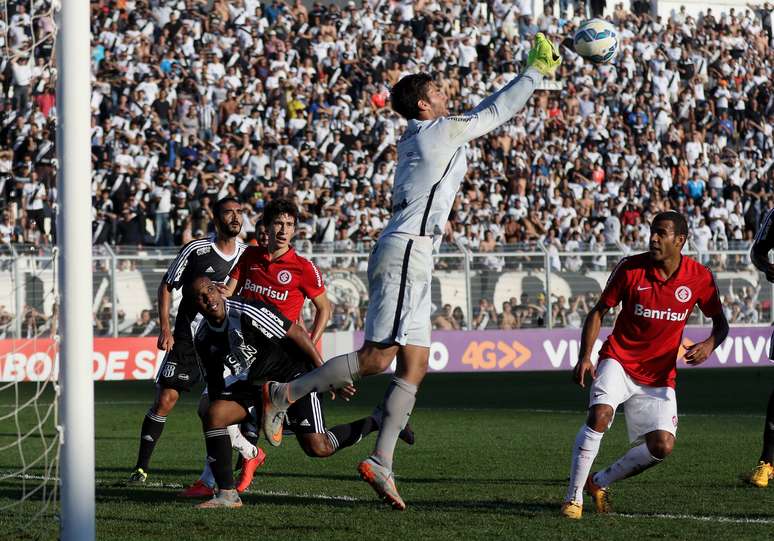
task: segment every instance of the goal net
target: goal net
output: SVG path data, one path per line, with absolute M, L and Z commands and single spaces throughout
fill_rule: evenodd
M 26 184 L 34 174 L 40 178 L 47 194 L 42 213 L 32 214 L 30 202 L 23 197 L 3 199 L 2 213 L 16 226 L 8 243 L 0 244 L 0 532 L 12 538 L 56 538 L 58 529 L 58 490 L 60 438 L 58 428 L 58 298 L 56 249 L 51 245 L 54 239 L 52 202 L 55 191 L 56 162 L 45 148 L 53 146 L 53 131 L 50 140 L 37 140 L 34 150 L 0 149 L 0 183 Z M 26 125 L 55 123 L 55 111 L 45 110 L 40 97 L 52 93 L 56 78 L 55 49 L 57 5 L 49 0 L 0 0 L 0 59 L 7 83 L 0 88 L 0 100 L 7 105 L 3 110 L 3 126 L 23 115 Z M 29 167 L 17 166 L 29 161 Z

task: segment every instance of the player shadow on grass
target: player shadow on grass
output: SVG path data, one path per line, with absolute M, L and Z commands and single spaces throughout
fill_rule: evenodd
M 449 483 L 493 485 L 491 484 L 527 486 L 538 485 L 561 486 L 566 485 L 566 479 L 535 479 L 497 478 L 442 477 L 416 477 L 408 476 L 396 476 L 398 483 L 423 484 Z M 337 474 L 316 474 L 263 470 L 256 476 L 256 480 L 263 476 L 278 478 L 297 478 L 342 481 L 351 481 L 357 479 L 357 475 Z

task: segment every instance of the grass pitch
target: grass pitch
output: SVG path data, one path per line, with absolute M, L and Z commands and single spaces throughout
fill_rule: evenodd
M 136 459 L 139 427 L 153 396 L 152 382 L 96 384 L 97 538 L 101 540 L 214 539 L 289 539 L 350 540 L 403 538 L 446 539 L 771 539 L 774 531 L 774 488 L 754 489 L 741 484 L 739 475 L 753 466 L 758 456 L 766 400 L 774 382 L 774 367 L 721 370 L 682 370 L 678 380 L 679 433 L 675 453 L 662 465 L 613 486 L 614 516 L 595 516 L 588 503 L 583 521 L 562 520 L 557 513 L 566 488 L 572 442 L 584 416 L 586 393 L 569 383 L 569 374 L 526 373 L 457 375 L 430 374 L 422 388 L 412 420 L 418 442 L 411 448 L 399 441 L 396 457 L 397 483 L 409 509 L 396 513 L 377 501 L 370 488 L 356 477 L 356 463 L 370 452 L 376 435 L 327 459 L 307 458 L 290 435 L 277 450 L 263 445 L 269 457 L 257 474 L 251 491 L 243 496 L 244 507 L 237 510 L 201 511 L 193 508 L 194 502 L 176 497 L 176 492 L 199 476 L 205 449 L 195 409 L 197 395 L 185 395 L 169 418 L 153 458 L 147 486 L 139 489 L 113 486 L 127 477 Z M 359 395 L 349 404 L 325 401 L 328 426 L 365 416 L 379 402 L 389 379 L 381 377 L 360 382 Z M 35 503 L 0 512 L 0 534 L 5 538 L 57 538 L 54 518 L 45 515 L 21 533 L 16 527 L 35 511 Z M 604 440 L 596 467 L 602 468 L 626 451 L 628 443 L 622 414 Z M 0 510 L 19 498 L 22 480 L 16 477 L 0 481 Z M 0 453 L 0 476 L 19 467 L 18 453 L 13 446 Z M 0 421 L 0 448 L 13 443 L 17 431 L 14 419 Z M 6 390 L 0 397 L 3 415 L 12 399 Z M 25 441 L 27 456 L 34 455 L 34 438 Z

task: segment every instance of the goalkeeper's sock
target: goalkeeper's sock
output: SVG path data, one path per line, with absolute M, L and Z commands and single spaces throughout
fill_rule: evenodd
M 770 464 L 774 463 L 774 392 L 772 392 L 769 398 L 765 422 L 763 438 L 763 447 L 760 460 L 766 463 Z
M 346 424 L 338 425 L 329 429 L 326 433 L 328 439 L 336 451 L 357 444 L 366 436 L 378 428 L 378 425 L 371 416 Z
M 207 461 L 212 471 L 217 485 L 220 490 L 229 490 L 235 488 L 232 468 L 231 445 L 231 441 L 228 432 L 225 428 L 213 428 L 205 431 L 205 438 L 207 453 Z
M 416 401 L 417 385 L 411 384 L 400 378 L 394 377 L 385 395 L 383 406 L 383 416 L 374 450 L 370 457 L 389 470 L 393 469 L 393 454 L 399 435 L 408 422 Z
M 144 471 L 148 470 L 150 460 L 156 444 L 162 433 L 166 422 L 166 416 L 161 416 L 156 414 L 153 409 L 149 409 L 142 423 L 140 443 L 138 457 L 135 469 L 140 468 Z

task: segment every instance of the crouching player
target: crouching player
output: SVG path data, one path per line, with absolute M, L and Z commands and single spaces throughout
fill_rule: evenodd
M 210 404 L 203 423 L 208 460 L 218 488 L 213 499 L 198 505 L 202 508 L 242 506 L 235 486 L 232 469 L 232 446 L 227 427 L 249 419 L 249 407 L 261 404 L 261 384 L 268 378 L 286 381 L 322 364 L 322 359 L 303 329 L 285 318 L 275 307 L 259 302 L 250 303 L 239 299 L 224 300 L 215 284 L 205 275 L 192 282 L 192 295 L 204 320 L 194 340 L 198 355 L 206 369 Z M 289 426 L 297 435 L 301 447 L 311 456 L 323 457 L 331 455 L 339 449 L 356 444 L 366 435 L 379 428 L 371 416 L 326 430 L 319 401 L 314 401 L 308 396 L 298 401 L 298 410 L 289 413 L 289 419 L 313 419 L 315 431 L 311 432 L 303 427 Z M 348 386 L 339 392 L 346 399 L 354 394 L 354 387 Z M 231 377 L 224 378 L 224 368 L 231 372 Z
M 588 418 L 578 433 L 574 443 L 569 487 L 561 512 L 566 518 L 581 519 L 584 488 L 593 499 L 597 512 L 610 512 L 609 484 L 636 475 L 662 461 L 672 452 L 677 428 L 677 413 L 675 389 L 676 363 L 685 325 L 696 303 L 712 323 L 712 332 L 708 338 L 687 348 L 684 357 L 688 365 L 702 364 L 727 336 L 728 328 L 712 273 L 693 259 L 680 255 L 689 233 L 684 215 L 671 211 L 659 213 L 652 222 L 649 252 L 622 259 L 611 275 L 598 303 L 587 316 L 583 327 L 579 361 L 574 370 L 574 380 L 583 387 L 586 373 L 592 377 Z M 629 439 L 634 445 L 612 465 L 593 475 L 589 475 L 605 431 L 612 425 L 616 408 L 624 403 Z M 622 307 L 612 333 L 603 345 L 596 368 L 591 361 L 591 353 L 605 314 L 620 303 Z

